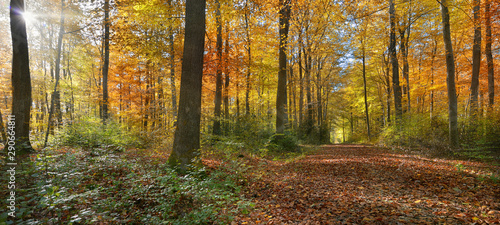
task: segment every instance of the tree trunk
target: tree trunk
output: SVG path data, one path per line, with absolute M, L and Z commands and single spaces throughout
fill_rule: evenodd
M 301 52 L 302 50 L 300 44 L 301 46 L 301 41 L 299 37 L 299 50 L 298 57 L 299 77 L 299 127 L 303 125 L 303 113 L 304 99 L 303 86 L 304 86 L 302 62 Z
M 109 96 L 108 95 L 108 81 L 109 59 L 109 48 L 110 36 L 109 38 L 110 32 L 110 26 L 109 11 L 110 13 L 109 4 L 109 0 L 105 0 L 104 5 L 104 54 L 103 71 L 102 69 L 103 77 L 103 82 L 102 87 L 103 85 L 103 89 L 102 117 L 103 123 L 106 124 L 106 120 L 107 120 L 109 116 L 108 113 Z
M 287 123 L 287 114 L 286 110 L 287 102 L 287 95 L 286 91 L 287 79 L 287 58 L 286 60 L 287 41 L 289 28 L 290 12 L 291 11 L 290 7 L 290 0 L 280 0 L 279 23 L 279 62 L 278 83 L 276 105 L 276 134 L 284 134 L 285 127 Z
M 214 112 L 213 135 L 221 135 L 221 115 L 222 93 L 222 25 L 220 8 L 220 4 L 219 0 L 215 0 L 216 8 L 216 25 L 217 29 L 216 42 L 217 60 L 216 79 L 215 97 L 214 104 L 215 102 Z
M 402 55 L 403 67 L 403 71 L 402 69 L 403 74 L 403 78 L 405 79 L 406 84 L 404 88 L 404 94 L 406 94 L 407 98 L 407 112 L 409 115 L 411 108 L 410 88 L 409 75 L 408 52 L 409 49 L 408 44 L 409 34 L 405 35 L 407 29 L 402 29 L 402 31 L 400 31 L 401 37 L 401 41 L 400 50 Z
M 246 79 L 245 100 L 245 115 L 250 115 L 250 105 L 249 101 L 250 89 L 250 85 L 251 68 L 252 64 L 251 49 L 251 40 L 250 35 L 249 16 L 248 1 L 249 0 L 245 1 L 245 9 L 246 7 L 245 14 L 245 27 L 247 39 L 247 51 L 248 59 L 247 68 Z
M 177 113 L 177 99 L 176 89 L 175 68 L 175 55 L 174 40 L 173 29 L 171 25 L 170 27 L 170 33 L 169 37 L 170 47 L 170 77 L 171 97 L 172 117 L 173 122 L 174 121 L 176 121 Z M 175 122 L 173 123 L 176 124 Z
M 225 76 L 224 89 L 224 95 L 223 93 L 224 99 L 223 98 L 224 105 L 224 116 L 225 120 L 224 125 L 224 131 L 226 134 L 229 130 L 229 100 L 229 89 L 230 81 L 229 58 L 229 32 L 227 22 L 226 25 L 226 35 L 225 46 L 224 51 L 225 51 L 224 55 L 225 55 L 224 65 L 225 73 L 224 71 Z
M 455 82 L 455 69 L 453 49 L 452 45 L 451 36 L 449 14 L 448 5 L 447 0 L 442 0 L 441 4 L 443 32 L 443 38 L 445 46 L 446 54 L 447 76 L 447 88 L 448 96 L 449 130 L 450 145 L 453 147 L 458 147 L 459 142 L 458 135 L 457 106 L 457 100 Z
M 434 61 L 436 56 L 437 50 L 437 41 L 438 40 L 434 39 L 434 47 L 432 52 L 431 61 L 431 81 L 430 86 L 431 90 L 430 95 L 430 117 L 432 123 L 434 108 L 434 89 L 433 91 L 434 83 Z
M 311 80 L 310 75 L 311 71 L 311 67 L 312 59 L 310 55 L 306 54 L 306 50 L 304 49 L 303 50 L 304 56 L 305 62 L 304 60 L 305 66 L 305 79 L 306 85 L 305 83 L 306 95 L 306 103 L 307 115 L 306 119 L 307 133 L 308 134 L 314 123 L 313 122 L 313 112 L 312 101 Z
M 386 72 L 385 70 L 386 88 L 386 92 L 387 96 L 386 100 L 387 110 L 387 124 L 390 124 L 391 122 L 391 88 L 390 71 L 389 54 L 385 60 L 385 54 L 384 56 L 385 66 Z
M 13 50 L 12 67 L 12 93 L 13 97 L 12 104 L 12 116 L 14 116 L 15 128 L 16 151 L 21 154 L 30 153 L 33 149 L 29 140 L 30 124 L 30 113 L 32 102 L 32 93 L 30 72 L 29 63 L 29 57 L 27 36 L 26 29 L 26 25 L 22 15 L 24 11 L 24 0 L 11 0 L 10 5 L 10 18 L 12 45 Z
M 480 14 L 479 16 L 480 8 L 480 0 L 473 0 L 474 8 L 473 6 L 474 22 L 474 35 L 473 46 L 472 67 L 471 90 L 471 95 L 470 110 L 471 120 L 473 123 L 476 119 L 476 116 L 478 112 L 478 106 L 479 84 L 479 78 L 481 58 L 481 31 Z
M 363 80 L 364 94 L 365 114 L 367 128 L 367 132 L 368 140 L 372 139 L 371 138 L 370 126 L 368 106 L 367 94 L 367 90 L 366 71 L 366 65 L 365 47 L 364 40 L 362 40 L 362 70 Z
M 491 5 L 490 0 L 486 0 L 485 5 L 485 18 L 486 36 L 486 40 L 485 51 L 487 64 L 488 78 L 488 103 L 490 109 L 492 109 L 494 104 L 494 94 L 495 96 L 494 89 L 495 85 L 494 84 L 494 66 L 492 54 L 492 41 L 491 18 L 491 14 L 490 9 Z
M 169 158 L 169 164 L 172 166 L 179 166 L 181 170 L 186 170 L 196 156 L 199 155 L 200 143 L 201 98 L 203 67 L 204 39 L 205 39 L 205 0 L 186 0 L 184 51 L 183 56 L 180 93 L 178 117 L 178 124 L 174 136 L 173 150 Z
M 402 118 L 402 106 L 401 102 L 402 96 L 401 89 L 399 81 L 399 68 L 396 49 L 396 39 L 395 28 L 396 30 L 395 23 L 396 18 L 395 15 L 395 9 L 394 0 L 390 0 L 390 7 L 389 11 L 390 15 L 390 49 L 389 49 L 392 67 L 393 88 L 394 94 L 394 99 L 396 114 L 396 123 L 399 123 Z

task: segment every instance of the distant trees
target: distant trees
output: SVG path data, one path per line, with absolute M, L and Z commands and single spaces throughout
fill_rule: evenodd
M 191 164 L 193 159 L 198 155 L 200 147 L 200 129 L 201 107 L 202 76 L 203 74 L 203 61 L 205 33 L 205 0 L 186 0 L 186 19 L 184 45 L 182 68 L 178 117 L 177 125 L 174 136 L 173 150 L 169 158 L 169 165 L 178 166 L 184 170 Z
M 199 148 L 195 141 L 199 136 L 191 136 L 189 145 L 181 146 L 181 133 L 198 132 L 209 134 L 244 137 L 249 129 L 264 129 L 263 134 L 282 133 L 287 129 L 304 141 L 314 143 L 327 143 L 333 140 L 362 141 L 385 135 L 392 138 L 398 131 L 402 141 L 412 141 L 411 136 L 415 131 L 442 135 L 450 124 L 450 140 L 459 121 L 476 121 L 487 124 L 480 129 L 463 132 L 471 140 L 486 136 L 489 122 L 474 114 L 495 114 L 498 109 L 495 104 L 495 77 L 498 3 L 490 0 L 459 1 L 457 7 L 450 7 L 449 23 L 444 22 L 442 12 L 436 11 L 437 1 L 392 0 L 388 1 L 274 1 L 246 0 L 239 3 L 220 0 L 206 4 L 205 47 L 201 49 L 204 65 L 193 67 L 193 46 L 184 46 L 193 34 L 185 25 L 184 0 L 107 0 L 85 1 L 50 0 L 28 2 L 28 7 L 38 10 L 40 16 L 28 26 L 34 28 L 29 41 L 33 93 L 32 134 L 39 136 L 49 127 L 52 135 L 59 128 L 71 125 L 72 121 L 99 118 L 112 123 L 110 115 L 116 115 L 117 122 L 128 130 L 136 132 L 149 143 L 168 147 L 175 141 L 177 154 Z M 10 71 L 10 54 L 0 53 L 0 96 L 10 96 Z M 59 10 L 60 3 L 64 3 L 64 24 L 56 17 L 41 16 Z M 444 54 L 455 61 L 455 71 L 442 76 L 447 70 Z M 2 110 L 10 110 L 12 98 L 0 98 Z M 441 37 L 446 25 L 451 26 L 450 39 Z M 180 93 L 184 93 L 183 110 L 178 110 Z M 179 91 L 181 79 L 188 86 L 187 90 Z M 6 48 L 4 37 L 0 37 L 0 51 Z M 444 45 L 453 49 L 456 55 L 438 46 Z M 177 115 L 187 108 L 183 119 Z M 474 124 L 464 124 L 464 129 L 470 129 Z M 202 90 L 198 90 L 200 80 L 204 83 Z M 484 52 L 484 65 L 479 63 Z M 198 116 L 202 118 L 197 122 L 191 119 Z M 422 130 L 414 124 L 424 124 Z M 200 91 L 201 101 L 196 98 Z M 200 78 L 200 67 L 204 76 Z M 176 126 L 178 135 L 174 138 Z
M 27 42 L 26 24 L 22 14 L 24 11 L 24 0 L 10 0 L 10 18 L 12 45 L 13 50 L 12 61 L 12 94 L 13 98 L 12 103 L 12 115 L 15 116 L 15 130 L 14 128 L 17 150 L 18 154 L 30 153 L 33 149 L 30 140 L 30 114 L 32 102 L 32 95 L 31 80 L 29 63 L 28 40 Z

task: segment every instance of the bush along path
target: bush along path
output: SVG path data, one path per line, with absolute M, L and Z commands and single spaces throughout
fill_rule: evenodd
M 313 154 L 289 163 L 270 161 L 254 160 L 255 168 L 250 176 L 245 193 L 255 204 L 254 210 L 248 214 L 238 216 L 231 224 L 496 224 L 500 223 L 500 191 L 498 179 L 499 167 L 473 162 L 426 158 L 398 153 L 374 147 L 355 145 L 333 145 L 323 147 Z

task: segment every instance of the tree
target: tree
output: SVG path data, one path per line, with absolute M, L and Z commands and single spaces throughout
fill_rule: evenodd
M 286 74 L 287 68 L 287 59 L 286 54 L 289 25 L 291 7 L 289 0 L 280 0 L 279 23 L 279 62 L 278 83 L 278 87 L 276 101 L 276 134 L 283 134 L 285 129 L 285 125 L 287 122 L 287 112 L 286 114 L 287 96 L 286 90 L 287 80 Z
M 32 92 L 30 71 L 29 62 L 29 54 L 26 28 L 26 24 L 22 14 L 24 11 L 24 0 L 10 0 L 10 18 L 12 45 L 13 50 L 12 63 L 12 93 L 13 97 L 12 104 L 12 115 L 15 116 L 15 128 L 14 130 L 17 149 L 18 153 L 23 154 L 28 153 L 33 151 L 29 137 L 30 131 L 30 113 L 32 102 Z
M 488 97 L 489 107 L 491 110 L 494 104 L 494 70 L 494 66 L 492 54 L 492 39 L 491 18 L 491 14 L 490 10 L 491 4 L 490 0 L 486 0 L 485 3 L 485 19 L 486 35 L 486 39 L 485 52 L 487 61 L 488 81 Z
M 64 14 L 64 0 L 61 0 L 61 12 L 59 32 L 57 45 L 57 49 L 55 67 L 55 81 L 54 90 L 52 94 L 51 101 L 50 109 L 49 113 L 47 129 L 45 136 L 44 147 L 45 148 L 47 144 L 49 132 L 52 126 L 52 120 L 54 113 L 54 107 L 57 107 L 57 102 L 59 102 L 59 110 L 55 109 L 60 113 L 60 93 L 58 90 L 58 86 L 60 78 L 60 62 L 61 56 L 62 42 L 64 34 L 64 23 L 65 19 Z
M 105 0 L 104 5 L 104 59 L 102 72 L 103 80 L 102 86 L 103 86 L 102 113 L 102 119 L 104 124 L 108 118 L 108 106 L 109 102 L 108 97 L 109 99 L 108 90 L 108 81 L 109 61 L 109 57 L 110 27 L 109 13 L 110 9 L 109 4 L 109 0 Z
M 364 97 L 365 113 L 365 117 L 367 128 L 367 132 L 368 140 L 372 139 L 371 138 L 370 126 L 369 113 L 368 109 L 369 109 L 367 97 L 367 90 L 366 71 L 366 55 L 365 42 L 364 37 L 365 39 L 365 34 L 362 34 L 361 40 L 360 40 L 362 48 L 362 69 L 363 83 Z M 363 29 L 363 33 L 367 32 Z
M 472 69 L 471 92 L 471 109 L 470 107 L 471 115 L 471 120 L 475 120 L 478 109 L 479 84 L 479 78 L 481 58 L 481 31 L 480 14 L 479 16 L 480 8 L 480 0 L 473 0 L 474 7 L 473 8 L 474 25 L 473 52 L 472 61 L 473 59 L 472 65 Z
M 214 114 L 213 135 L 221 135 L 221 115 L 222 93 L 222 21 L 220 7 L 220 1 L 216 0 L 215 2 L 216 6 L 216 25 L 217 29 L 216 46 L 217 56 L 216 81 L 215 102 Z
M 174 136 L 173 150 L 169 158 L 169 164 L 172 166 L 178 166 L 184 171 L 192 162 L 192 161 L 198 154 L 200 146 L 201 93 L 202 89 L 203 59 L 205 36 L 205 0 L 186 0 L 186 10 L 185 14 L 186 20 L 181 80 L 178 115 L 178 121 Z
M 397 56 L 396 47 L 395 20 L 396 20 L 394 0 L 389 1 L 390 7 L 389 5 L 390 23 L 390 45 L 389 49 L 392 67 L 392 78 L 394 95 L 394 99 L 396 115 L 396 122 L 402 118 L 402 105 L 401 101 L 402 97 L 401 89 L 399 81 L 399 68 Z
M 446 59 L 447 77 L 446 81 L 447 85 L 448 100 L 449 132 L 450 145 L 457 148 L 459 143 L 458 138 L 457 103 L 457 99 L 455 83 L 455 64 L 454 59 L 453 48 L 451 39 L 450 18 L 447 0 L 441 0 L 442 23 L 443 35 L 443 40 L 445 45 Z

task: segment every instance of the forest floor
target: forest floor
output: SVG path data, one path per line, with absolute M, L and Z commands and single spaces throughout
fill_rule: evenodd
M 273 161 L 251 158 L 247 158 L 249 164 L 253 165 L 246 185 L 245 196 L 255 203 L 255 207 L 249 214 L 238 216 L 232 224 L 500 224 L 500 202 L 499 167 L 479 162 L 430 158 L 410 154 L 398 153 L 388 149 L 359 145 L 327 145 L 306 156 L 291 162 Z

